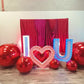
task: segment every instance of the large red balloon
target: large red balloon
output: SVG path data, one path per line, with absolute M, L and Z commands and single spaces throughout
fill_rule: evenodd
M 72 60 L 74 60 L 80 65 L 84 66 L 84 42 L 78 42 L 73 44 L 73 49 Z
M 17 60 L 20 56 L 20 50 L 19 49 L 16 45 L 12 44 L 5 44 L 1 46 L 0 47 L 0 65 L 4 67 L 9 67 L 15 65 L 15 64 L 17 61 Z
M 77 69 L 77 63 L 74 61 L 72 60 L 68 62 L 67 63 L 66 65 L 68 70 L 71 71 L 76 71 Z
M 19 58 L 16 64 L 17 69 L 22 73 L 26 73 L 30 71 L 32 69 L 33 63 L 30 57 L 25 57 L 23 56 Z
M 54 59 L 50 62 L 49 67 L 53 69 L 57 69 L 59 67 L 59 63 L 60 64 L 58 60 Z

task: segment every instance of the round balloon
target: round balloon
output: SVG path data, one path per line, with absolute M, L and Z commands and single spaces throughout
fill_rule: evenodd
M 80 65 L 84 66 L 84 42 L 78 42 L 73 44 L 73 49 L 72 60 L 74 60 Z
M 71 60 L 70 61 L 66 63 L 67 69 L 70 71 L 76 71 L 77 69 L 77 63 L 75 61 Z
M 19 49 L 16 45 L 12 44 L 5 44 L 1 46 L 0 47 L 0 65 L 4 67 L 9 67 L 15 65 L 15 64 L 17 61 L 17 60 L 20 56 L 20 50 Z
M 49 67 L 53 69 L 57 69 L 59 66 L 59 61 L 55 59 L 54 59 L 50 62 Z
M 33 63 L 30 57 L 25 57 L 23 56 L 19 58 L 16 64 L 17 69 L 22 73 L 26 73 L 30 71 L 32 69 Z

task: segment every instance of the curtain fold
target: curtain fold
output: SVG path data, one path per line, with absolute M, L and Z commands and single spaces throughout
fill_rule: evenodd
M 57 19 L 49 19 L 51 20 L 47 20 L 46 31 L 46 45 L 51 45 L 53 48 L 53 40 L 54 38 L 58 38 L 58 32 L 57 23 Z
M 36 45 L 37 45 L 37 33 L 35 28 L 35 24 L 34 20 L 27 20 L 23 19 L 23 21 L 21 18 L 20 23 L 21 31 L 21 35 L 22 49 L 22 53 L 23 51 L 23 40 L 22 36 L 25 35 L 29 35 L 30 37 L 30 48 Z
M 65 53 L 65 44 L 66 40 L 68 37 L 68 19 L 58 19 L 58 30 L 60 41 L 60 52 L 61 52 Z
M 37 31 L 37 45 L 42 47 L 45 46 L 45 32 L 46 20 L 41 20 L 43 19 L 39 20 L 35 20 L 35 27 Z

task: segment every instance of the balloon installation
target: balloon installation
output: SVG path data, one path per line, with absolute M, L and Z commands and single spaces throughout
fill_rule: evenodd
M 75 61 L 71 60 L 68 62 L 67 62 L 66 66 L 69 71 L 76 71 L 77 69 L 77 63 Z
M 76 61 L 78 65 L 83 66 L 84 66 L 84 42 L 78 42 L 73 44 L 73 49 L 72 60 Z
M 57 69 L 58 68 L 60 64 L 58 60 L 54 59 L 50 62 L 49 67 L 53 69 Z
M 33 63 L 30 57 L 23 56 L 19 58 L 16 64 L 16 68 L 22 73 L 26 73 L 30 71 L 32 69 L 33 65 Z
M 9 67 L 15 65 L 17 61 L 20 56 L 20 51 L 18 47 L 16 45 L 12 44 L 5 44 L 1 46 L 0 47 L 0 66 L 7 67 Z

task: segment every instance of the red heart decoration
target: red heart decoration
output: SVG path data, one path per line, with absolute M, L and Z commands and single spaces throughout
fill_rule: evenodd
M 41 62 L 44 62 L 49 56 L 50 51 L 48 50 L 46 50 L 43 54 L 36 50 L 34 51 L 33 52 L 33 53 L 37 59 Z
M 55 52 L 53 48 L 50 46 L 45 46 L 42 48 L 38 46 L 35 46 L 31 48 L 30 52 L 30 56 L 33 62 L 39 66 L 39 67 L 44 68 L 47 66 L 54 57 Z M 41 60 L 38 59 L 38 56 L 40 55 L 36 55 L 35 57 L 35 52 L 40 52 L 41 54 Z M 46 56 L 45 56 L 46 54 L 44 53 L 48 51 L 50 51 L 48 55 Z M 43 56 L 43 57 L 42 58 L 42 56 Z M 47 58 L 47 56 L 48 56 L 48 57 Z M 45 61 L 44 59 L 45 58 Z

